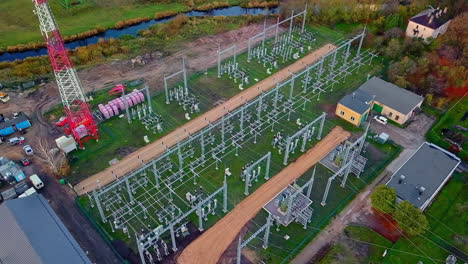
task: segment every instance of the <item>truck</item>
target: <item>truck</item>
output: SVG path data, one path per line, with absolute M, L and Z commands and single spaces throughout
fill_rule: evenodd
M 6 93 L 0 92 L 0 101 L 3 103 L 7 103 L 10 99 L 9 95 Z

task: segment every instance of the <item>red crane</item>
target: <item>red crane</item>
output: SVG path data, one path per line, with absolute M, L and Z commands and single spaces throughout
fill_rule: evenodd
M 68 126 L 67 133 L 71 134 L 82 149 L 85 141 L 89 139 L 94 139 L 98 140 L 98 129 L 87 102 L 79 79 L 66 50 L 58 28 L 51 10 L 48 4 L 48 0 L 32 0 L 35 6 L 35 13 L 38 17 L 40 24 L 40 29 L 47 45 L 48 53 L 54 73 L 56 81 L 64 108 L 67 118 L 66 118 Z

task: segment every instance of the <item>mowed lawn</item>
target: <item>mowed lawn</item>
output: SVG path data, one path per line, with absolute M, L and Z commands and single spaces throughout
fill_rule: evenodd
M 468 187 L 467 189 L 468 173 L 463 174 L 455 174 L 446 186 L 442 190 L 436 198 L 432 205 L 426 210 L 425 214 L 429 222 L 429 227 L 424 234 L 414 237 L 400 238 L 391 249 L 388 255 L 383 259 L 383 263 L 401 264 L 422 262 L 427 263 L 441 263 L 450 254 L 457 255 L 460 264 L 467 260 L 468 244 L 466 241 L 468 237 L 468 212 L 467 207 Z M 462 262 L 460 258 L 465 258 Z
M 155 13 L 170 11 L 179 12 L 191 10 L 188 6 L 182 3 L 160 3 L 156 4 L 112 5 L 111 3 L 116 1 L 102 1 L 108 3 L 109 6 L 102 6 L 98 5 L 92 0 L 83 1 L 83 3 L 66 9 L 60 4 L 59 0 L 50 0 L 49 3 L 56 19 L 59 27 L 63 36 L 67 36 L 79 33 L 100 27 L 110 28 L 114 26 L 116 22 L 133 18 L 142 17 L 154 17 Z M 42 42 L 43 40 L 39 28 L 39 22 L 37 17 L 33 12 L 34 6 L 31 0 L 1 0 L 0 5 L 0 47 L 4 47 L 33 42 Z
M 320 259 L 319 264 L 328 264 L 344 262 L 365 263 L 381 263 L 381 258 L 386 248 L 391 247 L 392 243 L 388 240 L 368 227 L 351 225 L 345 228 L 344 232 L 345 234 L 341 237 L 340 242 L 334 245 L 322 259 Z
M 454 127 L 458 125 L 468 129 L 468 118 L 463 117 L 468 114 L 468 96 L 464 97 L 457 104 L 444 113 L 440 119 L 431 129 L 426 135 L 429 141 L 434 143 L 447 149 L 449 149 L 451 144 L 447 141 L 442 133 L 442 129 L 451 129 L 461 134 L 466 138 L 468 138 L 468 133 Z M 461 146 L 462 150 L 457 154 L 461 159 L 468 160 L 468 139 Z

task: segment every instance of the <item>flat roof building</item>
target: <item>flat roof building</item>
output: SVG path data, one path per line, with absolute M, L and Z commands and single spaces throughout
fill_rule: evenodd
M 386 185 L 395 189 L 399 200 L 406 200 L 422 210 L 425 210 L 431 203 L 435 197 L 449 179 L 460 163 L 460 159 L 455 155 L 434 144 L 424 142 L 418 149 L 394 174 Z
M 0 205 L 0 263 L 7 264 L 62 264 L 66 263 L 73 264 L 92 264 L 87 256 L 66 228 L 42 195 L 36 194 L 24 198 L 20 198 L 6 201 Z

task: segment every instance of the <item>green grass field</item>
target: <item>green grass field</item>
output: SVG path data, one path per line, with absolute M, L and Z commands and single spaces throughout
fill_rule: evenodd
M 400 238 L 391 249 L 388 255 L 383 259 L 383 263 L 401 264 L 422 262 L 431 263 L 433 259 L 437 263 L 444 261 L 449 254 L 454 254 L 460 260 L 456 263 L 464 263 L 459 257 L 463 257 L 466 262 L 468 254 L 468 244 L 465 242 L 468 235 L 468 228 L 467 224 L 468 218 L 467 202 L 468 192 L 466 185 L 468 181 L 468 174 L 464 174 L 454 174 L 452 178 L 438 195 L 433 203 L 425 212 L 425 214 L 429 222 L 429 228 L 424 234 L 414 237 Z M 409 253 L 398 252 L 397 250 L 401 251 Z
M 466 161 L 468 158 L 468 132 L 464 132 L 455 128 L 456 125 L 459 125 L 468 128 L 468 118 L 462 121 L 463 116 L 467 113 L 468 105 L 468 97 L 465 97 L 456 105 L 443 114 L 438 121 L 428 132 L 426 135 L 426 137 L 429 141 L 438 145 L 444 148 L 449 149 L 451 144 L 447 141 L 442 133 L 442 129 L 452 129 L 457 132 L 458 132 L 464 136 L 466 140 L 462 146 L 462 150 L 457 154 L 461 159 Z
M 154 17 L 155 13 L 168 11 L 181 12 L 190 10 L 190 8 L 184 4 L 180 3 L 175 3 L 143 5 L 139 4 L 132 5 L 104 6 L 100 6 L 91 1 L 85 1 L 81 4 L 66 10 L 57 0 L 53 0 L 49 2 L 63 36 L 67 36 L 76 34 L 100 27 L 109 28 L 115 26 L 115 22 L 140 17 Z M 31 42 L 42 42 L 43 39 L 39 29 L 39 23 L 37 18 L 33 13 L 34 6 L 32 2 L 27 0 L 4 0 L 0 2 L 0 10 L 4 11 L 0 17 L 0 47 L 13 46 L 17 44 L 23 44 Z
M 88 0 L 67 9 L 62 6 L 59 0 L 50 0 L 49 4 L 51 8 L 63 36 L 70 36 L 101 27 L 108 28 L 113 28 L 116 22 L 137 18 L 149 17 L 153 18 L 156 13 L 165 13 L 170 12 L 175 13 L 186 12 L 206 4 L 212 4 L 216 2 L 227 2 L 230 6 L 238 5 L 242 2 L 238 0 L 216 1 L 212 0 L 200 1 L 195 1 L 197 3 L 193 8 L 182 1 L 166 1 L 166 3 L 156 3 L 150 4 L 132 3 L 132 1 L 104 1 Z M 0 8 L 3 12 L 0 18 L 0 47 L 13 46 L 17 44 L 25 44 L 33 42 L 44 42 L 39 29 L 39 23 L 37 18 L 32 12 L 34 8 L 33 3 L 27 0 L 4 0 L 0 2 Z
M 347 262 L 360 263 L 380 263 L 382 254 L 384 253 L 385 249 L 391 247 L 392 243 L 372 230 L 366 227 L 351 225 L 346 227 L 344 231 L 344 236 L 327 253 L 318 263 L 321 264 L 327 264 Z

